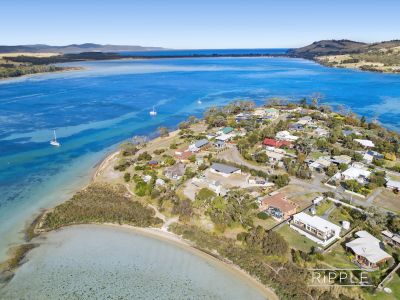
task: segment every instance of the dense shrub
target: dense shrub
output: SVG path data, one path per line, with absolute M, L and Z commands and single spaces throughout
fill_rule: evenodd
M 45 215 L 41 228 L 47 230 L 57 229 L 63 226 L 74 224 L 93 223 L 124 223 L 143 227 L 154 226 L 163 222 L 159 219 L 154 217 L 155 213 L 152 209 L 146 208 L 140 203 L 129 198 L 126 194 L 126 189 L 122 185 L 114 186 L 106 184 L 92 184 L 85 189 L 78 192 L 69 200 L 59 205 Z

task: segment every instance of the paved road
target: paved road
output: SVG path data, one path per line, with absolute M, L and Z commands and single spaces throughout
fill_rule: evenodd
M 332 205 L 328 210 L 326 210 L 322 216 L 322 218 L 328 220 L 329 215 L 334 211 L 336 207 L 334 206 L 336 205 Z
M 236 145 L 229 145 L 227 149 L 223 151 L 218 154 L 218 158 L 222 159 L 251 168 L 253 169 L 262 171 L 267 172 L 270 170 L 267 166 L 258 166 L 250 163 L 243 158 L 240 153 L 236 147 Z
M 373 202 L 376 198 L 377 197 L 382 193 L 383 189 L 384 188 L 377 188 L 366 200 L 365 202 L 369 204 L 373 204 Z
M 291 177 L 291 184 L 301 185 L 307 189 L 311 192 L 333 192 L 349 202 L 353 205 L 365 207 L 369 207 L 374 205 L 373 201 L 382 191 L 382 189 L 378 189 L 370 196 L 365 200 L 361 200 L 347 193 L 345 193 L 343 187 L 339 187 L 335 190 L 326 186 L 321 182 L 324 176 L 314 172 L 314 177 L 310 180 L 305 180 L 299 179 L 295 177 Z M 218 158 L 233 162 L 237 164 L 241 164 L 254 169 L 263 171 L 268 173 L 271 171 L 269 167 L 265 166 L 260 166 L 254 165 L 248 162 L 242 157 L 240 153 L 237 149 L 235 145 L 230 145 L 228 149 L 218 154 Z M 389 212 L 385 208 L 377 207 L 384 212 Z M 302 195 L 302 193 L 298 195 Z

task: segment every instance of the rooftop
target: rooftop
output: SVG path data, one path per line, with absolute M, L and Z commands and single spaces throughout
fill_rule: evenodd
M 352 166 L 348 169 L 346 170 L 341 174 L 344 175 L 346 177 L 348 177 L 356 179 L 362 176 L 363 177 L 367 178 L 369 177 L 371 173 L 370 171 L 359 168 Z
M 222 129 L 222 133 L 224 134 L 228 134 L 232 132 L 233 130 L 234 132 L 234 128 L 230 127 L 226 127 Z
M 239 169 L 239 168 L 223 164 L 217 163 L 213 163 L 211 167 L 213 169 L 218 172 L 226 174 L 231 174 L 241 169 Z
M 196 141 L 194 145 L 196 146 L 194 147 L 200 148 L 208 144 L 210 142 L 206 139 L 202 139 L 197 141 Z
M 296 209 L 296 205 L 287 200 L 287 199 L 286 195 L 282 193 L 279 193 L 272 196 L 266 198 L 262 200 L 262 204 L 267 206 L 271 206 L 277 208 L 279 208 L 283 213 L 292 211 Z
M 286 141 L 279 141 L 275 139 L 265 138 L 263 142 L 264 145 L 279 148 L 283 146 L 290 146 L 291 144 L 290 142 Z
M 354 139 L 354 141 L 358 142 L 360 144 L 365 147 L 371 147 L 371 148 L 375 147 L 375 145 L 372 141 L 363 139 Z
M 350 242 L 346 243 L 346 247 L 352 249 L 354 253 L 361 256 L 366 258 L 370 262 L 376 264 L 383 260 L 391 257 L 390 255 L 381 249 L 380 244 L 380 240 L 376 238 L 366 231 L 359 231 L 355 234 L 358 238 Z
M 340 232 L 341 228 L 337 225 L 330 222 L 320 217 L 316 216 L 311 216 L 303 212 L 301 212 L 293 216 L 298 220 L 299 220 L 303 223 L 310 225 L 315 228 L 322 232 L 327 232 L 331 230 L 333 230 L 337 232 Z

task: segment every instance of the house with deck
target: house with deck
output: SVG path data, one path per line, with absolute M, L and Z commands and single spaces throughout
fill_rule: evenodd
M 366 231 L 359 231 L 354 234 L 357 238 L 345 244 L 347 250 L 352 252 L 355 256 L 354 261 L 359 267 L 367 269 L 375 269 L 377 268 L 391 258 L 391 255 L 390 255 L 382 249 L 383 246 L 380 240 L 376 238 L 372 235 Z
M 316 216 L 311 216 L 303 212 L 294 215 L 290 223 L 290 227 L 297 232 L 320 245 L 325 246 L 340 238 L 341 227 L 326 220 L 320 217 Z
M 267 197 L 262 200 L 261 201 L 259 209 L 269 214 L 276 219 L 280 221 L 289 219 L 293 215 L 295 214 L 297 209 L 297 205 L 287 199 L 287 196 L 283 193 L 277 193 Z
M 400 247 L 400 234 L 396 233 L 392 233 L 392 232 L 388 230 L 385 230 L 381 232 L 381 233 L 387 243 L 391 245 L 396 247 Z

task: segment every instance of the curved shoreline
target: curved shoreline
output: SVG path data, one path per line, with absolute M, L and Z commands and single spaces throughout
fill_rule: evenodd
M 269 300 L 279 300 L 279 299 L 272 289 L 266 286 L 246 272 L 234 264 L 223 260 L 223 259 L 208 253 L 196 247 L 189 241 L 183 239 L 179 236 L 173 233 L 156 228 L 151 228 L 149 227 L 145 228 L 132 226 L 125 224 L 101 223 L 103 224 L 90 224 L 72 225 L 68 227 L 92 226 L 117 229 L 118 230 L 126 230 L 132 232 L 138 233 L 144 236 L 169 243 L 204 259 L 212 262 L 223 268 L 232 274 L 238 277 L 252 287 L 256 289 Z M 65 227 L 58 229 L 61 230 Z
M 69 225 L 72 226 L 98 226 L 111 227 L 120 230 L 124 229 L 136 232 L 149 237 L 154 238 L 171 243 L 203 258 L 218 264 L 228 271 L 246 281 L 251 286 L 258 290 L 269 300 L 279 300 L 279 298 L 271 288 L 265 285 L 245 271 L 236 265 L 225 260 L 217 255 L 212 255 L 200 249 L 190 242 L 171 232 L 162 229 L 147 227 L 137 227 L 126 224 L 102 223 L 96 224 L 83 224 Z M 102 174 L 103 171 L 109 167 L 115 157 L 119 154 L 119 150 L 113 150 L 108 154 L 95 166 L 90 178 L 89 183 L 76 190 L 76 192 L 86 187 Z M 34 230 L 37 225 L 38 218 L 41 219 L 45 213 L 52 209 L 52 207 L 42 212 L 24 231 L 27 233 L 29 231 Z M 44 237 L 47 232 L 39 232 L 33 237 L 36 238 Z M 20 261 L 23 261 L 30 249 L 29 249 L 20 257 Z M 171 131 L 169 136 L 173 136 L 179 132 L 179 130 Z M 156 137 L 148 142 L 151 142 L 161 137 Z M 70 226 L 65 226 L 57 230 L 61 230 Z M 10 254 L 10 259 L 14 259 L 13 254 Z M 31 243 L 29 239 L 26 242 Z

